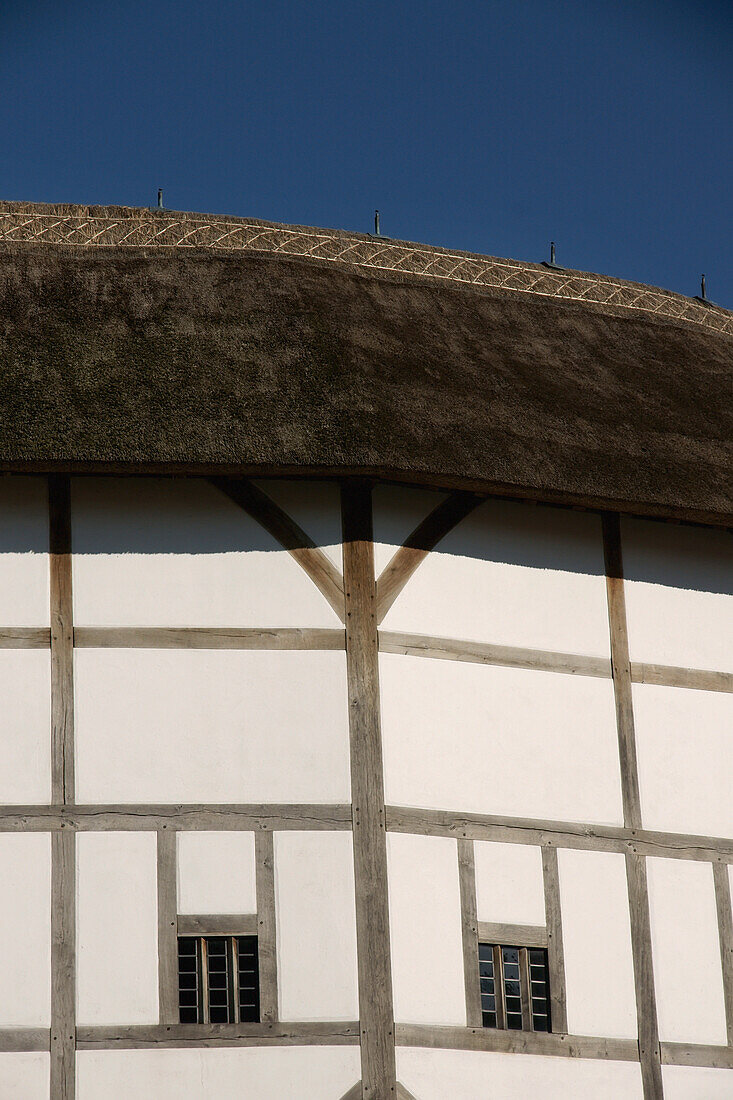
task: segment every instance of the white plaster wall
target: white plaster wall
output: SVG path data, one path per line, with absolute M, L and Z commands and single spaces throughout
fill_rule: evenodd
M 49 1100 L 49 1090 L 50 1058 L 48 1054 L 41 1052 L 24 1052 L 12 1053 L 2 1052 L 0 1056 L 0 1096 L 9 1100 Z
M 372 494 L 375 570 L 378 577 L 395 553 L 423 520 L 447 497 L 446 493 L 404 486 L 376 485 Z
M 630 656 L 635 660 L 733 672 L 733 533 L 639 520 L 625 519 L 621 522 Z
M 0 477 L 0 627 L 19 626 L 24 627 L 45 626 L 49 625 L 49 570 L 48 491 L 46 477 Z
M 255 855 L 255 840 L 253 832 L 223 831 L 204 832 L 193 831 L 177 833 L 178 912 L 182 914 L 200 914 L 239 915 L 257 913 Z
M 541 849 L 536 846 L 487 842 L 474 842 L 474 849 L 478 920 L 487 922 L 538 925 L 545 925 L 544 887 Z
M 75 658 L 77 797 L 81 802 L 346 802 L 350 801 L 348 724 L 345 657 L 343 652 L 76 650 Z
M 76 625 L 121 626 L 292 626 L 333 627 L 340 623 L 327 601 L 287 551 L 240 507 L 203 479 L 75 479 L 72 498 L 74 604 Z
M 529 1100 L 536 1097 L 545 1100 L 569 1100 L 576 1097 L 586 1097 L 593 1100 L 641 1100 L 643 1095 L 639 1063 L 604 1060 L 481 1052 L 410 1048 L 397 1048 L 398 1078 L 418 1100 L 488 1100 Z
M 84 832 L 77 834 L 77 1011 L 79 1025 L 158 1023 L 157 891 L 157 856 L 156 835 L 152 832 Z
M 46 650 L 0 650 L 0 783 L 0 803 L 12 804 L 24 803 L 28 804 L 49 803 L 51 794 L 50 673 L 50 652 Z
M 48 1027 L 50 1023 L 50 833 L 0 833 L 0 889 L 3 895 L 0 910 L 0 1026 Z M 3 1068 L 0 1062 L 0 1086 L 3 1080 Z M 0 1096 L 13 1095 L 1 1091 Z
M 625 860 L 622 854 L 560 849 L 558 855 L 566 982 L 568 1033 L 621 1038 L 637 1038 L 637 1024 L 633 964 Z
M 355 894 L 352 837 L 350 832 L 275 832 L 274 851 L 277 929 L 279 1017 L 285 1021 L 323 1020 L 357 1020 L 359 1015 L 356 943 Z
M 726 1069 L 680 1066 L 662 1066 L 662 1075 L 665 1100 L 729 1100 L 733 1095 L 733 1071 Z
M 339 1100 L 360 1078 L 359 1046 L 312 1046 L 230 1049 L 103 1051 L 82 1051 L 77 1054 L 77 1100 L 121 1100 L 120 1083 L 124 1081 L 124 1100 L 246 1100 Z
M 277 479 L 255 480 L 256 484 L 279 505 L 326 554 L 340 572 L 342 568 L 342 533 L 340 489 L 338 483 L 331 481 Z
M 395 1021 L 409 1023 L 465 1026 L 466 1022 L 457 845 L 453 839 L 391 833 L 387 833 L 389 903 Z
M 591 514 L 490 500 L 468 516 L 435 547 L 408 582 L 382 623 L 385 630 L 423 633 L 507 645 L 609 656 L 609 633 L 600 520 Z
M 611 680 L 398 655 L 381 654 L 380 669 L 386 792 L 387 803 L 435 809 L 450 809 L 481 813 L 618 824 L 623 822 L 613 690 Z
M 649 829 L 728 837 L 733 833 L 733 694 L 650 685 L 637 684 L 632 687 L 643 825 Z
M 653 958 L 659 1034 L 662 1041 L 710 1044 L 726 1044 L 726 1026 L 715 896 L 711 864 L 690 861 L 649 857 L 647 861 Z

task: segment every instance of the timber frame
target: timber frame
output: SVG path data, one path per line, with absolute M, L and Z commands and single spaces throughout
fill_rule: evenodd
M 53 473 L 49 476 L 50 628 L 0 628 L 0 649 L 49 649 L 51 661 L 52 802 L 48 805 L 0 806 L 0 832 L 44 831 L 52 837 L 51 1027 L 0 1029 L 0 1051 L 51 1051 L 51 1100 L 74 1100 L 76 1050 L 269 1045 L 360 1045 L 363 1080 L 347 1093 L 350 1100 L 409 1096 L 395 1077 L 395 1047 L 409 1046 L 512 1052 L 640 1062 L 645 1100 L 663 1097 L 662 1064 L 733 1068 L 733 923 L 728 868 L 733 862 L 733 839 L 646 830 L 641 819 L 631 682 L 733 693 L 733 673 L 630 662 L 628 652 L 619 513 L 602 513 L 611 647 L 611 660 L 378 630 L 378 623 L 432 546 L 482 501 L 478 495 L 458 491 L 436 508 L 406 541 L 379 578 L 374 576 L 370 483 L 353 477 L 342 484 L 343 576 L 311 540 L 260 488 L 237 479 L 216 479 L 215 484 L 266 527 L 296 559 L 345 624 L 343 629 L 105 628 L 74 628 L 71 583 L 71 510 L 69 477 Z M 256 649 L 344 650 L 347 658 L 353 803 L 328 805 L 236 804 L 76 805 L 74 790 L 73 648 Z M 379 652 L 508 666 L 611 679 L 614 685 L 624 807 L 624 826 L 422 810 L 384 804 L 379 701 Z M 75 833 L 100 830 L 156 831 L 158 859 L 159 1022 L 151 1025 L 82 1027 L 76 1025 Z M 293 1024 L 279 1019 L 272 833 L 288 829 L 352 831 L 355 861 L 360 1021 Z M 393 1022 L 386 854 L 387 831 L 455 838 L 459 873 L 467 1026 L 431 1027 Z M 567 1035 L 562 925 L 557 864 L 557 848 L 623 853 L 626 861 L 639 1032 L 637 1041 Z M 658 1041 L 646 868 L 648 855 L 709 863 L 715 885 L 728 1044 L 715 1046 Z M 258 933 L 262 1014 L 260 1024 L 184 1025 L 177 1023 L 176 934 L 217 934 L 222 928 L 233 934 Z M 251 830 L 255 835 L 258 914 L 185 917 L 176 908 L 175 853 L 178 830 Z M 511 1032 L 481 1028 L 476 944 L 487 933 L 498 940 L 536 942 L 548 947 L 553 1033 Z M 535 845 L 542 848 L 546 917 L 545 927 L 483 926 L 477 920 L 473 844 L 476 839 Z

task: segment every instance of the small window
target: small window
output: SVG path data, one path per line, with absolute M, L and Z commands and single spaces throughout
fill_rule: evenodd
M 179 1009 L 180 1023 L 236 1023 L 259 1022 L 259 973 L 257 936 L 219 936 L 189 937 L 178 937 Z
M 479 966 L 483 1027 L 542 1032 L 551 1032 L 547 950 L 542 948 L 524 947 L 479 943 Z

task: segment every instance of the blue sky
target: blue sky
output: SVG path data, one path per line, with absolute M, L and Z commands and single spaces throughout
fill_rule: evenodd
M 283 221 L 370 231 L 376 206 L 386 235 L 522 259 L 546 259 L 550 238 L 557 242 L 557 262 L 697 294 L 701 272 L 706 272 L 709 297 L 733 308 L 733 4 L 728 0 L 465 0 L 406 2 L 193 0 L 3 0 L 0 14 L 0 198 L 151 206 L 160 185 L 170 208 L 227 213 Z

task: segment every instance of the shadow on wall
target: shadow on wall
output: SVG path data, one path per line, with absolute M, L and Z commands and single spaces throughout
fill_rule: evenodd
M 174 478 L 75 477 L 72 492 L 74 553 L 83 554 L 219 554 L 245 551 L 266 552 L 282 549 L 274 537 L 206 479 Z M 478 506 L 437 544 L 436 553 L 534 568 L 600 576 L 605 572 L 599 516 L 554 506 L 491 500 Z M 623 519 L 622 528 L 625 578 L 676 588 L 733 595 L 733 533 L 652 520 Z M 46 479 L 39 476 L 9 476 L 0 479 L 0 553 L 48 552 Z M 318 546 L 336 547 L 341 540 L 338 484 L 334 481 L 269 481 L 258 483 Z M 405 542 L 429 512 L 447 498 L 445 494 L 396 486 L 382 486 L 375 495 L 375 541 L 398 545 Z M 425 539 L 409 538 L 410 545 L 423 549 Z

